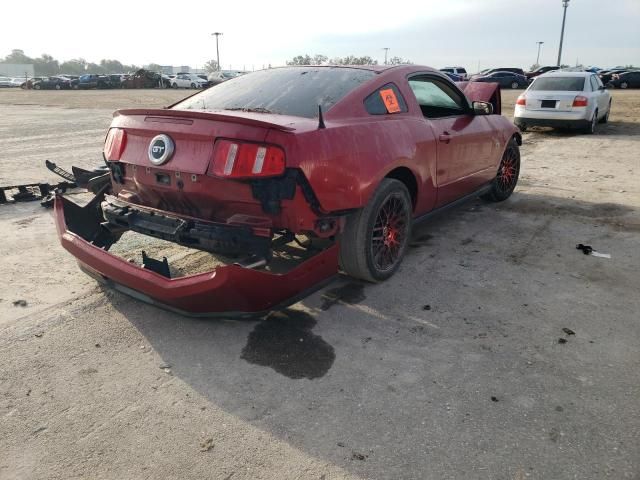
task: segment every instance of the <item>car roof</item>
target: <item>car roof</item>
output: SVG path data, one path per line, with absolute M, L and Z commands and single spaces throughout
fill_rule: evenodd
M 590 76 L 595 74 L 592 72 L 586 72 L 582 71 L 578 72 L 574 71 L 569 71 L 557 70 L 559 71 L 554 71 L 543 74 L 545 78 L 546 77 L 585 77 Z
M 403 64 L 398 65 L 290 65 L 279 67 L 275 67 L 272 69 L 285 68 L 338 68 L 353 69 L 366 70 L 373 71 L 379 73 L 387 70 L 409 66 L 414 67 L 421 68 L 420 66 Z M 430 70 L 431 70 L 431 67 L 423 67 Z

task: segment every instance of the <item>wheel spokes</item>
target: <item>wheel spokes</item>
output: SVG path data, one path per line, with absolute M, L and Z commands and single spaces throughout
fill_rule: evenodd
M 373 233 L 371 243 L 374 265 L 381 270 L 387 270 L 394 267 L 400 255 L 401 249 L 407 237 L 408 216 L 409 214 L 402 199 L 396 195 L 391 195 L 385 201 L 379 210 L 373 229 Z

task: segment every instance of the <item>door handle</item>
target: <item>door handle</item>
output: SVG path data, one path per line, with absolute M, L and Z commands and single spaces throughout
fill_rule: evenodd
M 447 144 L 450 143 L 451 139 L 451 135 L 447 132 L 445 132 L 439 135 L 439 141 Z

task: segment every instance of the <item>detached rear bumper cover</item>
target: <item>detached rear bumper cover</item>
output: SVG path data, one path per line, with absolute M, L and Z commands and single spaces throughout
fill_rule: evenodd
M 68 228 L 64 205 L 70 201 L 61 196 L 57 196 L 54 203 L 55 221 L 62 246 L 76 257 L 83 270 L 114 288 L 141 300 L 190 316 L 249 317 L 263 315 L 274 309 L 290 305 L 322 286 L 337 274 L 338 248 L 335 244 L 284 274 L 274 274 L 233 265 L 222 266 L 205 273 L 171 279 L 132 264 L 92 244 Z

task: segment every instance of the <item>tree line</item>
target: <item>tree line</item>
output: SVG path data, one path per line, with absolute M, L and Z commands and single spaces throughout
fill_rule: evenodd
M 81 58 L 60 62 L 47 54 L 43 54 L 39 57 L 33 58 L 25 54 L 23 50 L 17 49 L 13 49 L 10 54 L 0 60 L 0 63 L 15 64 L 34 64 L 34 71 L 36 76 L 51 76 L 60 74 L 81 75 L 86 73 L 99 74 L 124 73 L 133 72 L 142 67 L 133 64 L 128 65 L 113 59 L 104 59 L 97 63 L 93 63 Z M 152 71 L 161 71 L 161 66 L 157 64 L 150 64 L 147 68 Z
M 286 62 L 289 65 L 378 65 L 378 61 L 369 56 L 359 56 L 350 55 L 343 57 L 335 57 L 330 59 L 328 56 L 321 54 L 316 54 L 312 56 L 308 54 L 303 55 L 299 55 Z M 393 56 L 387 60 L 387 64 L 391 65 L 408 64 L 412 64 L 412 61 L 397 56 Z

